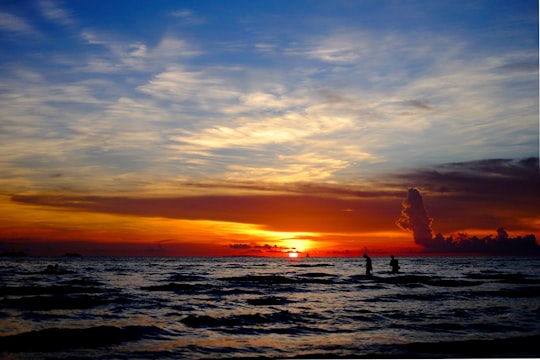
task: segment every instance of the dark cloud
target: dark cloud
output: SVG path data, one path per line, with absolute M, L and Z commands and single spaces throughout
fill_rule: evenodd
M 540 246 L 537 244 L 535 234 L 510 238 L 504 228 L 500 227 L 497 230 L 497 235 L 494 237 L 490 235 L 480 238 L 462 233 L 451 235 L 445 238 L 442 234 L 438 233 L 435 237 L 432 237 L 433 232 L 431 228 L 433 219 L 429 218 L 423 203 L 422 197 L 417 189 L 411 188 L 407 194 L 407 198 L 402 202 L 403 209 L 400 217 L 395 223 L 404 230 L 412 231 L 415 243 L 422 246 L 427 253 L 442 253 L 447 254 L 452 253 L 510 255 L 540 255 Z
M 164 217 L 178 219 L 225 221 L 263 225 L 267 230 L 288 231 L 339 232 L 350 231 L 375 231 L 387 229 L 393 222 L 393 215 L 399 212 L 398 197 L 361 197 L 354 191 L 336 191 L 333 197 L 318 191 L 319 187 L 315 186 L 308 191 L 318 195 L 293 194 L 285 195 L 216 195 L 164 198 L 101 197 L 97 196 L 52 196 L 22 195 L 12 196 L 12 201 L 20 203 L 41 205 L 54 207 L 73 208 L 100 213 L 121 214 L 148 217 Z M 342 209 L 350 209 L 354 211 L 344 212 Z
M 261 245 L 254 244 L 252 245 L 240 243 L 232 244 L 228 246 L 229 248 L 239 252 L 242 256 L 260 256 L 280 254 L 284 253 L 287 250 L 284 247 L 276 245 L 265 244 Z
M 507 214 L 513 213 L 517 216 L 528 215 L 532 217 L 540 214 L 540 174 L 538 162 L 538 158 L 532 157 L 518 160 L 508 159 L 493 159 L 465 162 L 454 162 L 417 170 L 396 175 L 393 179 L 394 183 L 408 183 L 422 189 L 423 194 L 428 194 L 431 199 L 436 199 L 432 203 L 436 208 L 443 199 L 447 205 L 456 207 L 460 204 L 468 206 L 469 210 L 462 208 L 470 218 L 476 208 L 476 218 L 484 214 L 493 214 L 495 209 L 498 210 L 499 216 L 503 216 L 503 210 L 507 210 Z M 444 210 L 432 208 L 433 213 Z M 440 217 L 436 217 L 438 222 Z
M 269 253 L 282 253 L 286 248 L 280 246 L 274 245 L 265 244 L 263 245 L 257 245 L 253 247 L 256 249 L 258 249 L 264 252 Z
M 408 189 L 407 198 L 402 203 L 403 209 L 400 218 L 395 222 L 402 230 L 412 231 L 415 242 L 419 245 L 428 246 L 432 238 L 432 232 L 431 225 L 433 220 L 429 218 L 425 209 L 422 198 L 419 191 L 414 188 Z
M 231 244 L 228 246 L 232 249 L 240 249 L 244 250 L 247 249 L 251 249 L 251 246 L 247 244 Z
M 323 100 L 323 102 L 328 103 L 340 103 L 346 101 L 344 97 L 329 89 L 325 88 L 321 88 L 316 91 L 316 92 Z
M 445 237 L 441 234 L 437 234 L 425 248 L 425 252 L 438 253 L 477 254 L 508 255 L 526 255 L 531 256 L 540 255 L 540 246 L 536 243 L 536 238 L 534 234 L 530 234 L 523 236 L 518 236 L 513 238 L 509 237 L 506 231 L 502 227 L 497 229 L 495 236 L 489 235 L 481 238 L 463 233 L 460 233 Z
M 412 107 L 423 110 L 430 110 L 433 108 L 420 100 L 408 100 L 410 101 L 405 101 L 404 100 L 403 105 Z

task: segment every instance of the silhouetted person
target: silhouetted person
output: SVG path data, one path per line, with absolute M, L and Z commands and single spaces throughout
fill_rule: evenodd
M 371 275 L 371 271 L 373 270 L 372 265 L 372 261 L 370 257 L 366 254 L 364 252 L 363 256 L 366 260 L 366 275 Z
M 399 264 L 397 259 L 394 258 L 394 255 L 391 255 L 391 260 L 389 265 L 392 267 L 391 273 L 398 273 L 400 268 Z

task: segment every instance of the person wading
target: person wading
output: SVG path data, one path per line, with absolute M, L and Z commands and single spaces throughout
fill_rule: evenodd
M 391 273 L 398 273 L 400 268 L 398 260 L 394 258 L 394 255 L 391 255 L 391 260 L 389 264 L 391 267 Z
M 363 256 L 366 260 L 366 275 L 371 275 L 371 271 L 373 270 L 372 265 L 372 261 L 370 257 L 365 253 L 364 252 Z

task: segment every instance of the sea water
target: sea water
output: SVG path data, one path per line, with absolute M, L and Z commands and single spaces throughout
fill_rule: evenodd
M 400 274 L 391 274 L 388 257 L 373 258 L 373 275 L 365 276 L 364 258 L 116 258 L 98 257 L 64 258 L 27 257 L 0 259 L 0 358 L 13 359 L 71 358 L 148 359 L 300 358 L 411 357 L 540 357 L 540 258 L 508 257 L 400 257 Z

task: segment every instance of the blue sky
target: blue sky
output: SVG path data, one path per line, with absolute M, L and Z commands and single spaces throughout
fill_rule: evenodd
M 142 193 L 181 192 L 178 185 L 198 183 L 352 183 L 387 173 L 429 165 L 497 158 L 517 159 L 538 155 L 538 3 L 534 1 L 44 1 L 3 1 L 0 5 L 0 109 L 1 187 L 7 192 L 44 191 L 131 192 Z

